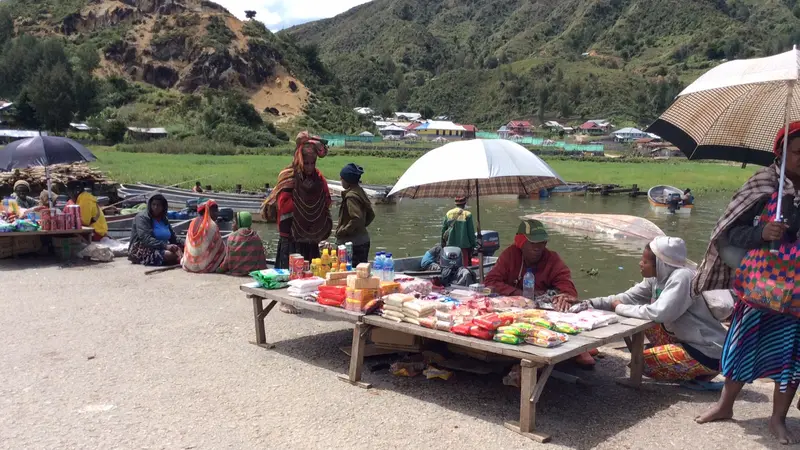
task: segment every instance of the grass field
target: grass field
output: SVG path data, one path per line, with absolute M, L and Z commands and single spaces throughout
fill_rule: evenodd
M 106 148 L 92 148 L 99 161 L 93 164 L 113 179 L 123 183 L 142 182 L 169 185 L 187 181 L 200 180 L 203 185 L 212 185 L 215 189 L 230 190 L 241 183 L 245 189 L 260 189 L 267 183 L 274 184 L 280 170 L 290 163 L 290 156 L 244 155 L 230 156 L 192 155 L 173 155 L 119 152 Z M 667 184 L 679 187 L 691 187 L 695 192 L 722 191 L 735 191 L 755 171 L 754 165 L 744 169 L 731 165 L 686 162 L 647 162 L 641 163 L 552 160 L 548 163 L 566 180 L 627 185 L 636 184 L 645 189 L 658 184 Z M 393 184 L 414 161 L 413 159 L 397 159 L 368 156 L 330 156 L 318 161 L 318 167 L 328 178 L 337 179 L 341 168 L 350 161 L 365 167 L 364 184 Z M 443 166 L 434 170 L 448 170 Z

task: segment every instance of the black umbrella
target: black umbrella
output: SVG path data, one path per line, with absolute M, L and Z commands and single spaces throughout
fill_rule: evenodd
M 72 139 L 62 137 L 38 136 L 12 142 L 0 151 L 0 171 L 10 171 L 14 169 L 41 166 L 48 166 L 54 164 L 68 163 L 86 161 L 95 161 L 96 157 L 85 147 Z
M 37 136 L 35 137 L 15 141 L 0 149 L 0 171 L 9 171 L 16 169 L 41 166 L 45 167 L 48 191 L 52 191 L 49 169 L 49 165 L 56 164 L 89 161 L 95 161 L 96 157 L 83 145 L 69 138 L 45 136 Z M 52 198 L 50 202 L 52 207 Z

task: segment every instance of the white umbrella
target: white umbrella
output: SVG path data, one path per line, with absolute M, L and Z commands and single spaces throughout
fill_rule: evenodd
M 481 232 L 479 196 L 486 195 L 521 194 L 528 195 L 546 189 L 565 184 L 559 175 L 547 164 L 527 149 L 511 141 L 494 139 L 490 140 L 475 139 L 450 143 L 429 152 L 418 159 L 401 177 L 389 194 L 412 198 L 447 198 L 463 196 L 476 198 L 477 220 L 477 230 L 479 237 Z M 482 263 L 479 276 L 483 279 Z
M 666 112 L 646 131 L 660 136 L 678 147 L 691 159 L 716 159 L 768 165 L 774 161 L 773 147 L 776 131 L 785 126 L 787 135 L 790 122 L 800 119 L 800 87 L 797 82 L 800 78 L 800 52 L 795 49 L 772 57 L 733 61 L 722 64 L 704 74 L 682 92 Z M 780 221 L 785 174 L 785 162 L 788 139 L 784 139 L 776 220 Z

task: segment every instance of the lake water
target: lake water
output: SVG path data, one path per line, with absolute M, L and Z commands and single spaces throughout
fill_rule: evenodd
M 520 216 L 548 211 L 605 214 L 620 214 L 644 217 L 656 224 L 669 236 L 677 236 L 686 240 L 690 259 L 699 262 L 703 257 L 711 231 L 730 200 L 732 193 L 718 194 L 699 197 L 692 215 L 657 214 L 651 211 L 646 197 L 630 198 L 622 195 L 605 197 L 595 195 L 575 197 L 558 196 L 549 199 L 519 200 L 501 197 L 481 199 L 481 222 L 483 230 L 494 230 L 500 232 L 501 250 L 511 244 L 518 225 Z M 549 229 L 550 239 L 548 248 L 558 252 L 571 269 L 579 293 L 586 297 L 619 293 L 641 280 L 637 264 L 642 250 L 621 248 L 605 240 L 565 235 Z M 397 257 L 422 255 L 439 240 L 444 213 L 454 206 L 451 200 L 411 200 L 405 199 L 395 205 L 375 205 L 376 218 L 370 229 L 373 253 L 379 247 L 393 253 Z M 265 241 L 276 242 L 277 236 L 275 224 L 254 224 Z M 596 268 L 600 273 L 594 278 L 585 272 Z M 468 204 L 469 210 L 476 214 L 475 203 Z M 333 210 L 334 220 L 339 210 Z

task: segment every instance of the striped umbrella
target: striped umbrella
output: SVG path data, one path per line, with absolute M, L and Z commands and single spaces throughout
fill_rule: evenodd
M 690 159 L 712 159 L 752 163 L 766 166 L 774 163 L 773 144 L 778 129 L 786 127 L 787 135 L 790 122 L 800 120 L 800 87 L 797 82 L 800 77 L 800 52 L 795 48 L 790 51 L 769 57 L 746 60 L 737 60 L 722 64 L 704 74 L 682 92 L 667 110 L 647 131 L 656 134 L 675 145 Z M 785 164 L 781 164 L 778 212 L 780 215 L 785 175 Z M 788 139 L 784 139 L 784 159 Z
M 481 232 L 479 199 L 481 195 L 491 195 L 520 194 L 528 196 L 541 190 L 563 185 L 563 181 L 550 166 L 523 146 L 507 140 L 497 139 L 490 140 L 475 139 L 450 143 L 428 152 L 411 165 L 395 185 L 389 195 L 412 198 L 452 198 L 462 196 L 476 198 L 477 220 L 477 232 L 479 236 Z M 483 279 L 483 265 L 480 264 L 480 278 Z

